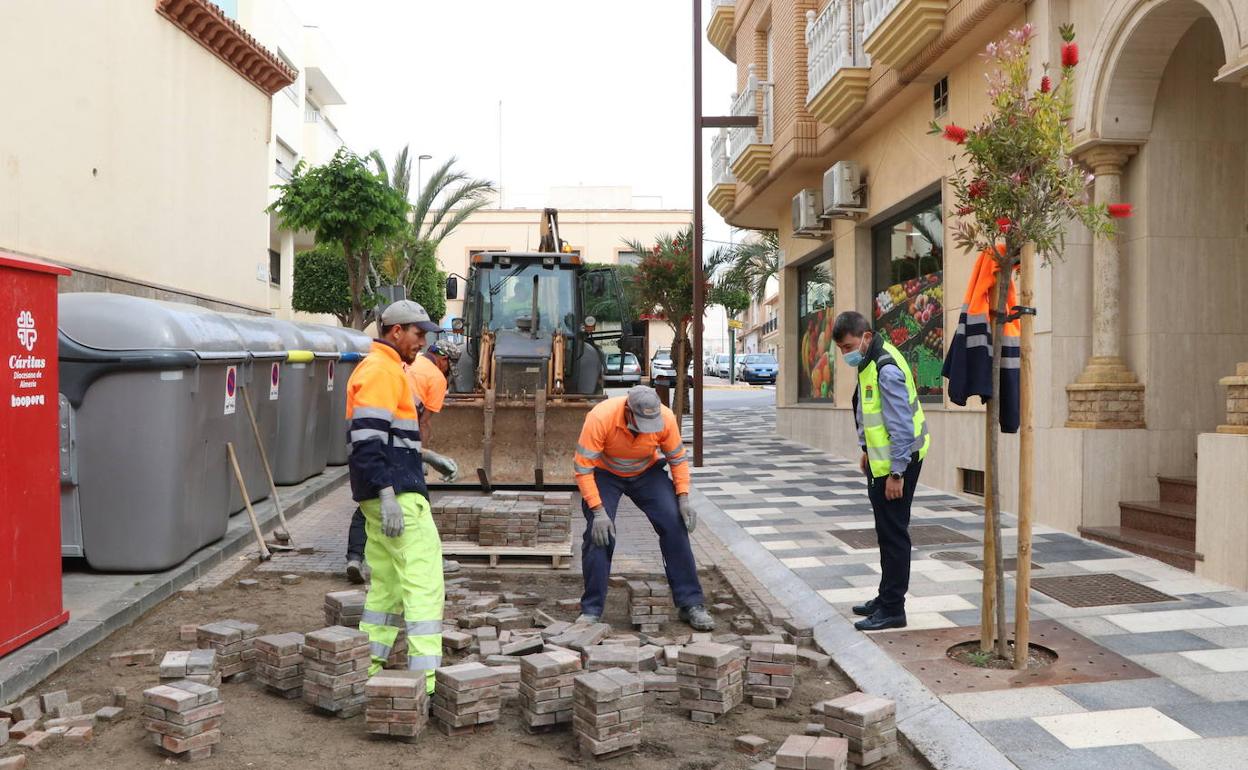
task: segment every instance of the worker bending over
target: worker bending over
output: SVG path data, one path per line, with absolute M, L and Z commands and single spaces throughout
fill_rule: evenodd
M 680 617 L 698 631 L 711 631 L 715 624 L 706 608 L 688 535 L 696 526 L 696 514 L 689 505 L 690 471 L 677 420 L 672 410 L 662 405 L 654 389 L 639 385 L 630 389 L 627 396 L 610 398 L 595 406 L 587 415 L 574 456 L 574 468 L 587 524 L 582 547 L 582 567 L 585 587 L 578 621 L 599 622 L 604 610 L 615 540 L 615 519 L 621 495 L 627 497 L 645 513 L 659 538 L 666 574 Z M 671 478 L 665 471 L 665 465 L 671 465 Z
M 452 341 L 439 340 L 418 355 L 412 363 L 405 368 L 415 399 L 422 442 L 422 460 L 440 474 L 444 482 L 453 482 L 459 473 L 454 459 L 440 455 L 426 447 L 431 439 L 431 414 L 440 412 L 448 389 L 448 379 L 452 364 L 459 358 L 461 348 Z M 358 506 L 353 515 L 348 534 L 346 575 L 353 583 L 363 584 L 365 580 L 362 564 L 365 558 L 367 536 L 364 517 Z M 443 573 L 457 573 L 461 568 L 457 562 L 443 559 Z
M 355 369 L 347 385 L 347 414 L 351 447 L 349 470 L 352 493 L 364 515 L 367 538 L 365 554 L 373 575 L 359 628 L 369 635 L 371 659 L 370 676 L 383 668 L 401 628 L 407 632 L 408 669 L 427 671 L 427 690 L 434 692 L 434 670 L 441 665 L 441 636 L 444 595 L 440 538 L 431 516 L 423 470 L 419 425 L 414 395 L 402 363 L 412 362 L 428 331 L 438 330 L 420 304 L 405 300 L 391 304 L 382 313 L 379 323 L 380 338 L 372 342 L 370 353 Z

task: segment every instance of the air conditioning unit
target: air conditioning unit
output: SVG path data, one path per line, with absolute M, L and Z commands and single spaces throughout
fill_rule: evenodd
M 839 161 L 824 173 L 822 186 L 824 206 L 821 213 L 826 217 L 848 217 L 866 212 L 865 203 L 865 190 L 859 165 L 854 161 Z
M 812 188 L 808 188 L 800 191 L 792 200 L 792 229 L 795 237 L 812 237 L 817 238 L 829 234 L 822 224 L 821 215 L 820 190 Z

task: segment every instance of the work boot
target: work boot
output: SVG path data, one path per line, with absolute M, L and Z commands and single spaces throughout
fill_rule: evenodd
M 349 581 L 355 584 L 364 584 L 365 578 L 360 559 L 350 559 L 347 563 L 345 572 Z
M 442 569 L 444 574 L 451 574 L 459 572 L 462 566 L 457 561 L 451 560 L 443 559 L 442 564 Z
M 904 628 L 907 624 L 907 619 L 903 610 L 894 614 L 888 613 L 882 609 L 878 609 L 870 616 L 855 623 L 855 629 L 862 631 L 877 631 L 896 628 Z
M 687 623 L 695 630 L 701 632 L 709 632 L 714 630 L 715 626 L 714 620 L 703 604 L 694 606 L 681 608 L 679 612 L 679 616 L 681 620 Z
M 868 617 L 874 613 L 878 606 L 878 598 L 873 598 L 865 603 L 858 605 L 852 607 L 852 612 L 857 615 Z
M 588 613 L 582 613 L 577 618 L 575 622 L 577 624 L 596 624 L 601 622 L 601 617 L 602 616 Z

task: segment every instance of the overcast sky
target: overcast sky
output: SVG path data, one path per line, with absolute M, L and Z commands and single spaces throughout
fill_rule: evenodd
M 432 2 L 288 0 L 306 24 L 320 25 L 344 65 L 342 90 L 349 104 L 335 118 L 348 144 L 361 153 L 377 147 L 388 158 L 408 143 L 413 157 L 428 153 L 424 173 L 454 154 L 468 172 L 502 183 L 506 206 L 542 207 L 550 186 L 631 186 L 638 206 L 691 208 L 692 104 L 691 3 L 687 0 L 634 0 L 624 3 L 583 0 Z M 704 114 L 726 114 L 735 84 L 735 66 L 707 42 L 703 31 Z M 728 240 L 729 228 L 704 201 L 707 239 Z M 713 131 L 704 132 L 705 184 L 709 191 L 709 145 Z M 702 0 L 704 24 L 710 14 L 710 0 Z

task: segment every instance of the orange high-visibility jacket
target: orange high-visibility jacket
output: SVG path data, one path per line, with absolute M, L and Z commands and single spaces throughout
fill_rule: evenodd
M 386 342 L 374 340 L 368 355 L 354 370 L 347 384 L 346 415 L 349 422 L 349 471 L 353 497 L 357 501 L 377 499 L 382 488 L 393 487 L 395 493 L 416 492 L 428 497 L 423 471 L 418 416 L 411 386 L 397 350 Z
M 446 376 L 442 374 L 437 365 L 424 355 L 419 355 L 413 363 L 407 366 L 406 371 L 417 400 L 418 408 L 422 407 L 435 414 L 441 411 L 448 388 L 448 384 Z
M 608 399 L 597 405 L 587 414 L 574 456 L 574 474 L 584 502 L 591 508 L 601 505 L 601 498 L 594 476 L 594 469 L 601 469 L 622 477 L 639 476 L 663 458 L 669 463 L 676 494 L 688 494 L 690 487 L 690 472 L 678 422 L 669 407 L 661 407 L 665 426 L 660 433 L 633 434 L 627 426 L 625 412 L 627 397 L 621 396 Z

